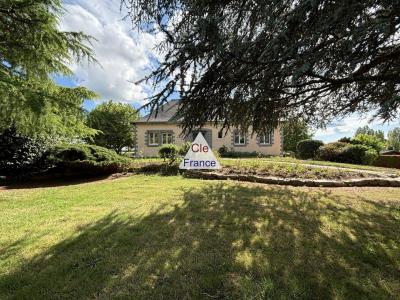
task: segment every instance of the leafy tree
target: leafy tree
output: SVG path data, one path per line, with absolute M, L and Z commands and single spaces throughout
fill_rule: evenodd
M 400 107 L 400 38 L 400 0 L 365 0 L 343 1 L 319 0 L 234 1 L 174 0 L 122 0 L 128 9 L 135 28 L 155 32 L 162 32 L 165 38 L 159 47 L 166 52 L 164 58 L 157 67 L 145 80 L 151 81 L 160 88 L 150 99 L 149 107 L 155 109 L 177 91 L 181 94 L 180 112 L 183 118 L 183 127 L 186 131 L 198 127 L 211 120 L 215 122 L 224 120 L 224 127 L 234 126 L 244 128 L 251 126 L 256 132 L 264 132 L 288 117 L 303 117 L 310 124 L 321 125 L 336 117 L 343 116 L 356 111 L 362 113 L 376 109 L 376 117 L 388 120 L 397 117 Z
M 393 129 L 388 132 L 388 140 L 387 145 L 388 143 L 388 149 L 399 151 L 400 151 L 400 128 L 398 127 Z
M 58 25 L 60 17 L 63 12 L 60 0 L 1 0 L 0 5 L 0 129 L 5 129 L 14 124 L 18 132 L 31 135 L 47 134 L 74 137 L 91 135 L 96 132 L 84 125 L 84 113 L 82 107 L 83 99 L 91 99 L 95 97 L 94 93 L 82 87 L 72 88 L 63 87 L 55 84 L 51 77 L 55 74 L 69 75 L 73 74 L 68 66 L 74 59 L 79 62 L 85 59 L 94 61 L 92 50 L 87 46 L 91 38 L 80 32 L 68 32 L 60 31 Z
M 101 131 L 92 138 L 92 141 L 97 145 L 109 148 L 114 150 L 118 153 L 121 153 L 123 147 L 132 147 L 134 143 L 134 128 L 132 122 L 138 118 L 138 112 L 131 106 L 127 104 L 116 103 L 111 101 L 99 105 L 88 114 L 88 125 L 92 128 Z
M 375 130 L 371 128 L 367 125 L 363 127 L 359 127 L 356 131 L 355 136 L 362 134 L 374 136 L 383 141 L 385 140 L 384 136 L 384 132 L 381 130 Z
M 384 149 L 385 145 L 385 144 L 379 137 L 375 135 L 363 134 L 359 134 L 354 137 L 352 142 L 355 144 L 359 144 L 364 145 L 371 148 L 375 149 L 378 153 Z
M 297 145 L 300 141 L 305 140 L 311 139 L 313 135 L 310 131 L 307 125 L 303 120 L 299 119 L 292 119 L 282 124 L 283 140 L 283 151 L 291 151 L 296 152 Z

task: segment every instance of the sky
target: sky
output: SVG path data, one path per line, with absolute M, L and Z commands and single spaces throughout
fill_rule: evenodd
M 146 103 L 145 98 L 153 92 L 152 87 L 145 83 L 138 85 L 133 83 L 147 75 L 154 66 L 155 58 L 162 58 L 155 48 L 162 41 L 162 36 L 143 33 L 133 30 L 129 19 L 122 18 L 127 14 L 124 10 L 120 11 L 120 0 L 104 0 L 100 1 L 86 0 L 64 0 L 63 4 L 66 11 L 61 20 L 61 30 L 70 31 L 81 31 L 92 36 L 96 39 L 92 44 L 98 64 L 74 64 L 70 66 L 75 76 L 69 77 L 55 77 L 55 81 L 66 86 L 84 86 L 98 93 L 100 98 L 94 101 L 85 101 L 84 105 L 86 109 L 90 110 L 103 101 L 111 100 L 130 104 L 137 108 Z M 314 137 L 329 143 L 345 136 L 352 137 L 359 126 L 368 125 L 374 129 L 381 129 L 387 134 L 388 130 L 400 125 L 399 119 L 389 124 L 383 124 L 379 121 L 369 122 L 369 118 L 354 115 L 332 122 L 327 128 L 316 130 Z

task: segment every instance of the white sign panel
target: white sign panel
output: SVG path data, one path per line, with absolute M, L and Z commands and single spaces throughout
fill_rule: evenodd
M 215 156 L 204 137 L 200 131 L 199 133 L 193 143 L 192 143 L 190 148 L 180 164 L 179 169 L 220 169 L 221 167 Z

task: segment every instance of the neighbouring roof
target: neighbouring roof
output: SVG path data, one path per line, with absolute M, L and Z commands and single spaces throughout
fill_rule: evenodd
M 165 122 L 174 122 L 178 120 L 177 116 L 179 104 L 179 100 L 171 100 L 160 107 L 158 111 L 153 111 L 152 113 L 145 116 L 135 121 L 134 123 L 160 122 L 160 123 Z

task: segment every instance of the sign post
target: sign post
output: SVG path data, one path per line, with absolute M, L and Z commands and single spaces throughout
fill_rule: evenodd
M 185 156 L 180 164 L 179 168 L 188 170 L 199 169 L 220 169 L 221 167 L 215 156 L 204 137 L 200 131 L 197 136 L 191 145 L 189 150 Z

